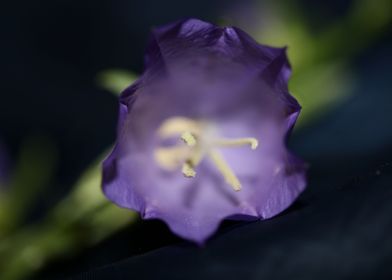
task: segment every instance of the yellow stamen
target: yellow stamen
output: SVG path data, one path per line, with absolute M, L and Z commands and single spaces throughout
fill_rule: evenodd
M 236 191 L 240 191 L 241 189 L 241 185 L 239 181 L 239 180 L 230 167 L 226 162 L 222 155 L 217 151 L 215 150 L 210 150 L 208 154 L 211 159 L 218 169 L 222 174 L 228 184 Z
M 195 177 L 196 175 L 195 167 L 200 163 L 204 156 L 204 151 L 198 147 L 197 147 L 193 149 L 192 154 L 191 154 L 183 165 L 182 168 L 182 173 L 183 173 L 185 177 Z
M 154 157 L 157 163 L 163 168 L 169 171 L 173 171 L 177 169 L 181 164 L 185 158 L 189 157 L 191 154 L 191 152 L 187 146 L 172 146 L 174 147 L 157 148 L 154 152 Z
M 228 139 L 222 138 L 215 141 L 214 140 L 214 145 L 221 147 L 238 147 L 246 145 L 250 145 L 252 150 L 255 150 L 258 146 L 258 140 L 255 138 L 250 137 L 248 138 Z
M 181 139 L 189 146 L 195 146 L 197 144 L 197 140 L 196 139 L 192 133 L 188 131 L 187 131 L 183 133 L 182 132 Z
M 224 138 L 215 138 L 214 130 L 204 122 L 198 121 L 183 117 L 172 117 L 163 122 L 158 131 L 158 136 L 162 139 L 173 137 L 179 137 L 186 145 L 177 145 L 170 147 L 158 147 L 154 153 L 155 159 L 159 166 L 167 170 L 172 171 L 178 169 L 182 165 L 181 170 L 184 176 L 188 178 L 194 178 L 196 175 L 196 168 L 206 155 L 207 155 L 222 175 L 227 183 L 236 191 L 240 191 L 242 187 L 238 178 L 217 148 L 240 147 L 249 145 L 252 150 L 256 149 L 259 143 L 257 139 L 252 137 L 230 139 Z
M 201 131 L 201 123 L 197 121 L 190 119 L 182 117 L 172 117 L 163 122 L 163 123 L 158 130 L 158 134 L 161 138 L 165 138 L 173 136 L 180 135 L 186 131 L 188 131 L 196 135 L 200 133 Z
M 192 178 L 196 176 L 196 172 L 190 163 L 191 162 L 185 162 L 182 167 L 182 172 L 184 176 L 188 178 Z

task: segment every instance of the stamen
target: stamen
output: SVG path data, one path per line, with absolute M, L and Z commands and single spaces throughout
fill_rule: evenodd
M 177 169 L 182 165 L 181 170 L 184 176 L 188 178 L 194 178 L 196 175 L 196 168 L 206 155 L 208 156 L 229 185 L 236 191 L 240 191 L 242 187 L 240 181 L 217 148 L 238 147 L 249 145 L 252 150 L 255 150 L 259 144 L 258 139 L 251 137 L 230 139 L 226 138 L 215 138 L 217 134 L 212 133 L 208 124 L 201 121 L 197 121 L 183 117 L 172 117 L 163 122 L 158 131 L 158 136 L 162 139 L 173 137 L 179 137 L 186 145 L 177 145 L 170 147 L 158 147 L 154 153 L 155 159 L 159 166 L 169 171 L 173 171 Z
M 197 147 L 192 150 L 192 154 L 191 155 L 182 166 L 182 172 L 185 177 L 189 178 L 191 177 L 192 178 L 196 176 L 196 174 L 195 167 L 200 163 L 204 156 L 204 151 L 199 147 Z
M 185 162 L 182 167 L 182 172 L 184 176 L 188 178 L 192 178 L 196 176 L 196 172 L 190 163 L 191 162 Z
M 248 138 L 228 139 L 222 138 L 215 141 L 214 140 L 214 145 L 221 147 L 238 147 L 246 145 L 250 145 L 252 150 L 255 150 L 258 146 L 258 140 L 255 138 L 250 137 Z
M 214 150 L 210 150 L 209 153 L 208 153 L 211 159 L 218 169 L 222 174 L 228 184 L 236 191 L 240 191 L 241 189 L 241 185 L 238 178 L 236 176 L 221 154 L 218 151 Z
M 184 131 L 188 131 L 196 135 L 198 135 L 201 131 L 202 127 L 201 122 L 193 120 L 188 118 L 180 117 L 172 117 L 163 122 L 163 124 L 159 127 L 158 132 L 158 134 L 161 138 L 165 138 L 177 135 L 181 135 Z
M 155 149 L 154 153 L 154 157 L 157 163 L 163 168 L 170 171 L 179 168 L 184 159 L 190 156 L 190 152 L 189 147 L 181 145 L 182 146 L 175 146 Z
M 197 140 L 196 139 L 192 133 L 188 131 L 187 131 L 183 133 L 182 132 L 181 139 L 189 146 L 195 146 L 197 144 Z

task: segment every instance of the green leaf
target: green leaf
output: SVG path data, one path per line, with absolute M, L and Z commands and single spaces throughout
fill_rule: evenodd
M 117 96 L 119 96 L 122 91 L 131 84 L 137 79 L 137 75 L 131 72 L 125 70 L 117 69 L 108 69 L 101 72 L 97 75 L 97 82 L 100 87 L 109 91 Z

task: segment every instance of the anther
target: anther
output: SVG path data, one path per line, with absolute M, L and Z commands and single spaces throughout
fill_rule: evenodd
M 197 140 L 196 139 L 192 133 L 188 131 L 185 132 L 181 134 L 181 139 L 189 146 L 195 146 L 197 144 Z
M 196 176 L 196 172 L 192 166 L 189 162 L 185 162 L 182 167 L 182 172 L 184 176 L 188 178 L 192 178 Z

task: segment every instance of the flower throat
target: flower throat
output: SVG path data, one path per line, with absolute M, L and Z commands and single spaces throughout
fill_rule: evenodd
M 159 128 L 157 132 L 160 139 L 165 139 L 175 137 L 181 139 L 183 143 L 168 147 L 159 147 L 155 149 L 155 160 L 160 167 L 169 171 L 181 170 L 184 176 L 188 178 L 194 178 L 197 174 L 196 169 L 203 159 L 208 158 L 221 174 L 227 183 L 236 191 L 240 191 L 242 186 L 238 178 L 218 149 L 221 148 L 230 148 L 248 146 L 253 150 L 257 148 L 258 144 L 258 140 L 252 137 L 228 139 L 229 138 L 222 138 L 216 135 L 210 125 L 205 122 L 182 117 L 174 117 L 166 119 Z

